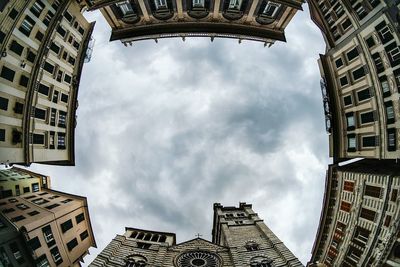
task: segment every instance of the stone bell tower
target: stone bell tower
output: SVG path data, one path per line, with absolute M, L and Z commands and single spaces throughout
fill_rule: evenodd
M 263 267 L 272 266 L 276 267 L 285 266 L 303 266 L 302 264 L 274 233 L 271 231 L 252 209 L 252 204 L 240 203 L 238 207 L 224 207 L 218 203 L 214 203 L 214 215 L 212 235 L 212 242 L 230 249 L 230 253 L 235 266 L 258 266 Z

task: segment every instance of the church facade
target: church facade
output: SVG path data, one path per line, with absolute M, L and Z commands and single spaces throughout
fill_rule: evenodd
M 304 266 L 266 225 L 252 209 L 252 204 L 240 203 L 238 207 L 224 207 L 217 202 L 214 206 L 214 214 L 212 236 L 212 242 L 199 238 L 176 244 L 176 235 L 172 233 L 158 232 L 132 228 L 126 228 L 124 235 L 117 235 L 95 259 L 89 266 L 93 267 L 102 266 L 113 266 L 142 267 L 146 266 L 181 267 L 219 267 L 228 266 L 232 267 L 257 266 L 261 267 Z

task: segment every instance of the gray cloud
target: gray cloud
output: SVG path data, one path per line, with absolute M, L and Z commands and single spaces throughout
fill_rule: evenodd
M 211 238 L 213 202 L 220 202 L 224 205 L 237 205 L 240 200 L 253 204 L 253 208 L 276 234 L 305 264 L 308 260 L 318 224 L 324 186 L 325 169 L 328 163 L 328 137 L 325 132 L 317 62 L 318 54 L 324 51 L 322 36 L 310 21 L 307 10 L 297 14 L 287 29 L 287 43 L 277 43 L 270 48 L 264 48 L 262 43 L 244 41 L 240 46 L 235 40 L 216 39 L 212 44 L 209 39 L 162 39 L 157 45 L 152 41 L 143 41 L 126 48 L 119 42 L 108 43 L 110 29 L 99 13 L 88 13 L 89 18 L 98 20 L 94 34 L 96 44 L 91 63 L 85 64 L 79 94 L 78 125 L 76 129 L 76 167 L 52 167 L 41 165 L 32 165 L 33 170 L 51 175 L 55 189 L 87 196 L 98 247 L 84 260 L 89 263 L 117 233 L 123 233 L 125 226 L 176 232 L 179 243 L 192 238 L 199 232 L 206 238 Z

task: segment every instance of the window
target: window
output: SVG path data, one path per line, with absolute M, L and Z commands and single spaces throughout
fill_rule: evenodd
M 350 212 L 351 206 L 351 204 L 347 202 L 343 201 L 342 200 L 340 210 L 347 212 Z
M 86 31 L 80 26 L 79 25 L 78 32 L 82 35 L 84 35 L 84 31 Z M 205 0 L 201 0 L 199 1 L 203 1 Z
M 9 209 L 4 209 L 3 208 L 2 213 L 8 213 L 13 212 L 16 210 L 13 208 L 7 208 Z
M 52 43 L 50 47 L 50 49 L 58 55 L 60 51 L 60 46 L 53 42 Z
M 390 224 L 392 217 L 390 215 L 386 215 L 384 225 L 385 227 L 389 227 L 390 225 Z
M 27 15 L 23 21 L 22 22 L 20 28 L 19 26 L 19 31 L 21 32 L 28 37 L 29 37 L 35 23 L 33 19 Z
M 66 112 L 60 111 L 59 113 L 58 126 L 61 127 L 65 128 L 66 126 Z
M 157 10 L 162 9 L 166 9 L 168 8 L 166 0 L 154 0 L 155 5 Z
M 36 56 L 36 54 L 31 51 L 29 51 L 27 56 L 27 60 L 32 63 L 34 63 Z
M 38 192 L 39 190 L 39 184 L 38 183 L 34 183 L 30 186 L 32 186 L 32 192 Z
M 32 202 L 38 205 L 41 205 L 49 202 L 48 200 L 41 198 L 36 199 L 32 200 Z
M 49 243 L 55 240 L 54 239 L 52 232 L 51 227 L 52 226 L 48 225 L 44 227 L 43 226 L 42 230 L 44 238 L 46 242 L 47 243 Z
M 35 36 L 35 37 L 38 41 L 42 41 L 42 40 L 44 36 L 44 34 L 40 31 L 38 31 Z
M 361 67 L 360 67 L 352 72 L 353 77 L 354 81 L 355 81 L 365 76 L 366 74 L 365 67 L 363 66 Z
M 23 112 L 23 104 L 18 102 L 15 103 L 14 112 L 17 114 L 22 114 Z
M 375 41 L 373 37 L 374 36 L 371 36 L 367 38 L 366 41 L 367 44 L 369 48 L 371 48 L 376 45 Z
M 365 185 L 364 194 L 367 196 L 369 196 L 377 198 L 381 198 L 382 188 L 380 187 L 368 185 Z
M 60 205 L 55 203 L 56 204 L 54 204 L 44 207 L 50 210 L 56 207 L 60 206 Z
M 68 95 L 67 94 L 63 94 L 62 92 L 61 97 L 61 101 L 65 103 L 68 103 Z
M 340 85 L 343 87 L 347 85 L 348 85 L 348 81 L 347 76 L 342 76 L 341 78 L 340 76 L 339 82 L 340 80 Z
M 30 192 L 30 188 L 28 187 L 24 187 L 23 189 L 23 193 L 29 193 Z
M 69 84 L 71 84 L 72 77 L 70 75 L 66 74 L 64 76 L 64 81 Z
M 20 262 L 20 264 L 25 262 L 25 260 L 20 251 L 17 243 L 15 242 L 14 242 L 9 245 L 11 252 L 12 252 L 15 259 L 19 264 Z
M 337 68 L 338 68 L 342 67 L 344 63 L 343 62 L 342 58 L 339 58 L 335 60 L 336 69 Z
M 15 74 L 15 71 L 5 66 L 4 65 L 0 74 L 0 78 L 1 77 L 11 82 L 13 82 Z
M 355 191 L 354 190 L 354 182 L 349 181 L 345 181 L 344 184 L 343 190 L 351 192 Z
M 17 204 L 16 207 L 21 210 L 25 210 L 30 208 L 24 204 L 20 203 L 21 204 Z
M 21 55 L 23 51 L 24 47 L 17 42 L 18 41 L 13 40 L 11 43 L 10 48 L 10 50 L 17 54 L 17 55 L 21 56 Z
M 376 213 L 376 212 L 369 209 L 363 208 L 361 208 L 361 210 L 360 217 L 366 219 L 366 220 L 375 221 Z
M 67 232 L 67 231 L 73 227 L 72 220 L 70 219 L 60 225 L 63 233 Z
M 365 9 L 364 6 L 359 3 L 353 8 L 355 10 L 359 19 L 360 20 L 361 20 L 368 14 Z
M 392 189 L 391 195 L 391 199 L 390 200 L 394 202 L 397 200 L 398 190 L 396 189 Z
M 67 243 L 67 247 L 69 251 L 73 250 L 73 248 L 75 248 L 78 244 L 78 242 L 76 238 L 74 238 L 74 239 L 70 241 Z
M 374 112 L 372 111 L 370 112 L 368 112 L 360 114 L 361 124 L 363 124 L 370 123 L 375 121 L 374 114 Z
M 57 110 L 53 108 L 51 110 L 50 120 L 50 124 L 51 126 L 55 126 L 56 118 Z
M 396 129 L 394 128 L 392 128 L 387 130 L 388 142 L 388 151 L 396 151 Z
M 10 18 L 14 20 L 17 16 L 18 15 L 18 11 L 14 8 L 12 8 L 8 15 Z
M 361 90 L 357 92 L 358 101 L 360 101 L 360 102 L 371 98 L 371 95 L 369 87 L 368 89 Z
M 400 51 L 399 47 L 395 46 L 397 47 L 395 47 L 388 51 L 388 55 L 391 62 L 395 62 L 399 60 L 400 60 Z
M 30 9 L 31 12 L 37 17 L 39 17 L 45 6 L 42 1 L 38 0 L 35 0 L 31 8 Z
M 72 65 L 75 65 L 75 61 L 76 61 L 74 57 L 70 55 L 68 58 L 68 63 Z
M 27 87 L 29 80 L 29 78 L 27 76 L 23 75 L 21 75 L 19 83 L 21 86 Z
M 355 127 L 355 122 L 354 113 L 348 113 L 346 114 L 347 128 L 349 130 L 353 130 Z
M 85 240 L 89 235 L 87 230 L 86 230 L 80 234 L 80 237 L 81 241 Z
M 56 80 L 59 82 L 60 82 L 62 81 L 63 71 L 59 70 L 58 71 L 56 76 Z M 56 102 L 57 104 L 58 95 L 58 91 L 55 92 L 57 92 L 57 96 L 55 104 Z
M 390 93 L 390 89 L 388 81 L 385 79 L 383 80 L 381 80 L 381 86 L 384 97 L 390 96 L 391 92 Z
M 348 143 L 348 150 L 346 151 L 351 152 L 355 152 L 356 150 L 356 139 L 355 135 L 349 135 L 351 134 L 347 135 Z
M 46 26 L 49 26 L 50 22 L 54 15 L 54 13 L 49 10 L 44 19 L 43 22 Z
M 53 92 L 52 102 L 55 103 L 59 102 L 58 101 L 58 99 L 59 91 L 55 90 Z M 60 74 L 60 70 L 58 74 L 59 76 Z M 61 74 L 62 76 L 62 71 Z M 58 77 L 57 78 L 58 80 Z
M 73 18 L 71 14 L 67 11 L 65 11 L 64 13 L 64 17 L 70 24 L 72 22 Z
M 133 10 L 131 5 L 129 1 L 122 1 L 124 2 L 116 3 L 116 5 L 120 10 L 123 16 L 125 16 L 133 13 Z
M 368 240 L 370 233 L 370 231 L 359 226 L 356 226 L 355 232 L 354 234 L 354 238 L 359 241 L 363 243 L 364 244 L 366 244 Z
M 76 219 L 76 223 L 78 224 L 83 221 L 85 220 L 84 213 L 82 213 L 80 214 L 75 217 Z
M 269 1 L 268 0 L 267 4 L 264 9 L 262 13 L 264 16 L 271 17 L 271 18 L 275 17 L 281 5 L 281 4 L 276 3 Z
M 384 45 L 393 39 L 393 36 L 389 27 L 386 23 L 387 22 L 383 21 L 382 22 L 375 27 L 375 28 L 378 33 L 379 37 L 381 40 Z
M 348 19 L 346 19 L 342 24 L 343 31 L 344 30 L 346 30 L 352 25 L 350 20 Z
M 4 143 L 5 139 L 5 129 L 0 129 L 0 141 L 3 141 Z
M 2 44 L 6 35 L 3 31 L 0 30 L 0 44 Z
M 11 222 L 17 222 L 25 219 L 25 217 L 21 215 L 16 217 L 11 218 Z
M 365 136 L 367 137 L 362 137 L 362 146 L 365 147 L 374 147 L 378 145 L 377 142 L 377 137 L 375 136 Z
M 352 103 L 352 99 L 351 95 L 347 95 L 349 96 L 345 96 L 343 99 L 344 101 L 344 105 L 347 106 L 351 105 Z
M 38 92 L 44 95 L 48 96 L 49 94 L 49 89 L 51 89 L 47 86 L 41 83 L 39 85 Z
M 61 203 L 65 204 L 70 202 L 74 200 L 70 199 L 64 199 L 66 200 L 62 200 Z
M 46 61 L 44 65 L 44 70 L 45 70 L 50 73 L 53 74 L 54 72 L 54 65 L 51 64 Z
M 31 211 L 33 212 L 29 212 L 28 215 L 33 216 L 38 215 L 36 214 L 40 214 L 40 212 L 36 211 Z
M 45 120 L 46 120 L 47 110 L 42 109 L 38 108 L 35 108 L 35 110 L 34 117 L 38 119 Z
M 6 98 L 0 97 L 0 109 L 3 110 L 7 111 L 8 107 L 8 102 L 10 101 Z
M 57 29 L 57 32 L 64 38 L 65 37 L 67 32 L 66 31 L 60 24 Z
M 354 48 L 350 50 L 350 51 L 346 53 L 347 59 L 349 62 L 356 58 L 357 56 L 358 58 L 359 53 L 357 47 L 354 47 Z
M 63 261 L 57 246 L 53 248 L 50 251 L 53 260 L 56 264 L 57 265 L 61 264 Z
M 395 122 L 395 118 L 393 105 L 392 101 L 389 101 L 384 103 L 385 104 L 387 120 L 387 123 L 390 124 Z
M 384 71 L 385 69 L 385 68 L 380 55 L 379 53 L 374 53 L 372 56 L 372 58 L 374 62 L 375 66 L 377 70 L 377 73 L 380 73 Z
M 10 0 L 3 0 L 5 1 L 1 1 L 0 4 L 0 12 L 3 12 L 9 1 Z
M 36 238 L 31 239 L 28 241 L 28 245 L 30 246 L 32 250 L 35 250 L 41 247 L 40 241 L 38 237 L 34 237 Z

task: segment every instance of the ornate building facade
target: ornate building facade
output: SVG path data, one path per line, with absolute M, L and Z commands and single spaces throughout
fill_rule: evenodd
M 46 0 L 12 1 L 5 0 L 0 2 L 0 162 L 18 163 L 28 165 L 33 162 L 64 165 L 74 165 L 74 134 L 76 123 L 77 96 L 78 92 L 80 77 L 94 23 L 88 23 L 81 13 L 81 6 L 75 1 Z
M 400 233 L 400 199 L 399 195 L 400 185 L 400 165 L 394 161 L 388 160 L 383 161 L 368 159 L 342 166 L 336 164 L 330 165 L 327 173 L 323 206 L 319 227 L 313 248 L 309 266 L 342 266 L 346 267 L 357 266 L 400 266 L 400 242 L 398 238 Z
M 320 56 L 319 64 L 322 78 L 321 83 L 324 99 L 324 103 L 327 127 L 330 137 L 330 156 L 337 162 L 352 158 L 359 158 L 395 159 L 400 157 L 400 122 L 399 101 L 400 79 L 400 41 L 398 28 L 399 22 L 399 1 L 370 0 L 372 1 L 348 0 L 329 1 L 325 0 L 308 0 L 311 16 L 323 33 L 327 46 L 326 54 Z
M 297 11 L 302 9 L 303 0 L 175 0 L 122 0 L 117 1 L 107 0 L 86 0 L 89 10 L 100 9 L 112 29 L 111 40 L 120 40 L 125 44 L 130 44 L 134 41 L 148 39 L 154 39 L 174 37 L 181 37 L 184 41 L 185 37 L 210 37 L 212 41 L 215 37 L 234 38 L 241 40 L 254 40 L 263 42 L 267 45 L 272 45 L 276 40 L 285 41 L 284 30 Z
M 89 266 L 93 267 L 104 266 L 125 266 L 134 267 L 138 266 L 179 267 L 236 267 L 243 267 L 248 266 L 255 267 L 304 266 L 274 234 L 252 209 L 252 204 L 240 203 L 239 207 L 224 207 L 216 202 L 214 206 L 214 214 L 212 236 L 212 242 L 199 238 L 177 244 L 175 234 L 131 228 L 126 228 L 124 235 L 117 235 Z
M 0 199 L 0 266 L 10 267 L 23 266 L 53 267 L 58 266 L 79 266 L 90 247 L 97 247 L 92 229 L 86 198 L 50 189 L 50 177 L 38 174 L 19 168 L 0 170 L 0 186 L 5 189 L 16 187 L 11 196 Z

